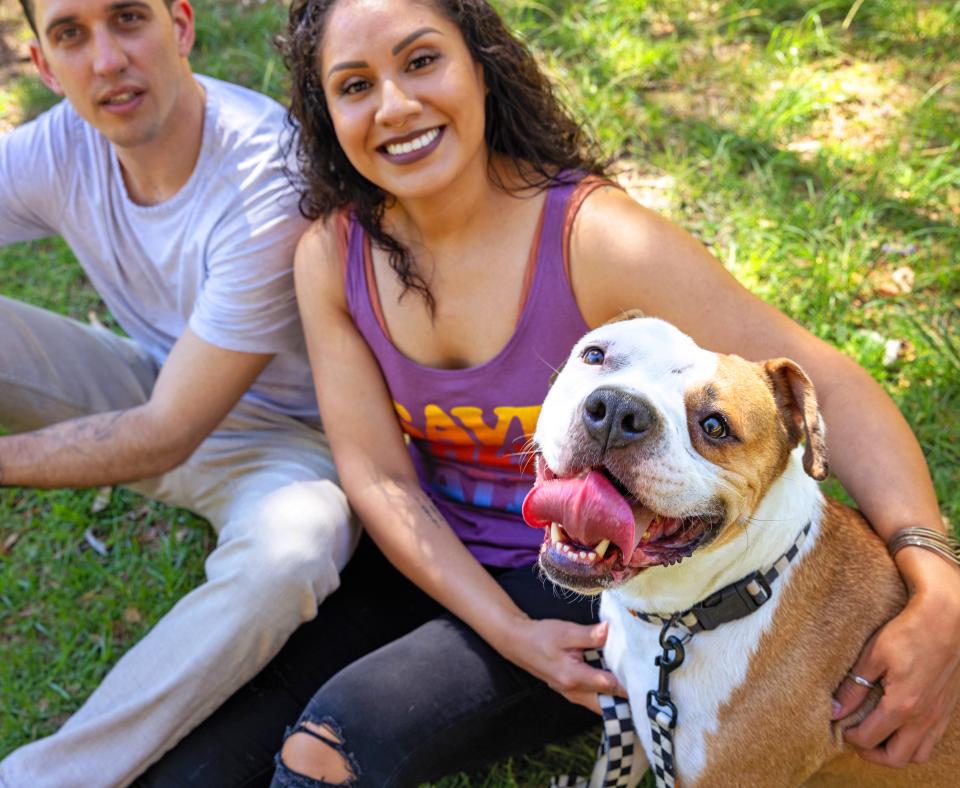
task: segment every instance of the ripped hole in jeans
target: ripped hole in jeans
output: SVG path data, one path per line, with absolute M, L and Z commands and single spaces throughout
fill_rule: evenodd
M 326 788 L 330 786 L 349 786 L 357 781 L 359 770 L 353 756 L 346 751 L 341 731 L 332 719 L 325 718 L 317 722 L 302 719 L 292 730 L 287 732 L 281 751 L 277 757 L 278 770 L 285 773 L 283 782 L 293 788 Z

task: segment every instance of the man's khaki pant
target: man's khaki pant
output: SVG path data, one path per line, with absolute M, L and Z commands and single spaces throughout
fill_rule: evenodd
M 335 482 L 335 471 L 324 434 L 302 422 L 241 402 L 186 463 L 163 476 L 129 486 L 149 497 L 188 509 L 208 519 L 218 535 L 218 544 L 205 563 L 207 581 L 180 600 L 140 642 L 124 655 L 82 707 L 55 734 L 15 750 L 0 765 L 0 783 L 8 788 L 95 788 L 128 784 L 257 672 L 273 656 L 299 624 L 315 616 L 318 603 L 338 587 L 340 571 L 355 546 L 358 533 L 344 495 Z M 132 407 L 147 401 L 158 371 L 155 364 L 129 339 L 0 296 L 0 425 L 19 432 L 83 415 Z

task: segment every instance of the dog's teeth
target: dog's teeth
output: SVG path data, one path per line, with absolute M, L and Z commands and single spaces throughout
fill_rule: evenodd
M 604 558 L 606 552 L 610 544 L 610 540 L 604 539 L 599 543 L 595 546 L 594 550 L 596 554 L 600 559 Z
M 587 554 L 587 559 L 591 562 L 595 562 L 597 559 L 597 554 L 592 551 Z
M 641 537 L 641 541 L 648 541 L 650 538 L 650 529 L 648 528 L 649 529 L 645 530 Z
M 587 553 L 584 551 L 579 551 L 579 557 L 582 559 L 586 559 L 587 557 Z
M 557 543 L 562 542 L 561 534 L 559 526 L 555 521 L 551 525 L 551 532 L 550 534 L 552 542 Z

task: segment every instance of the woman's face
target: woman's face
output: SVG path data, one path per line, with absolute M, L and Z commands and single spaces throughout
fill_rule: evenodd
M 472 166 L 485 167 L 484 108 L 486 89 L 481 66 L 473 60 L 457 26 L 428 4 L 406 0 L 342 0 L 331 10 L 317 60 L 321 81 L 339 143 L 355 168 L 366 178 L 399 199 L 422 198 L 439 194 Z

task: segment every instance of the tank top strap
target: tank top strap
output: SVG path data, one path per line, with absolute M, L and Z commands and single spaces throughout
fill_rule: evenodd
M 565 182 L 550 189 L 547 194 L 539 240 L 536 265 L 535 279 L 545 273 L 552 284 L 562 286 L 562 282 L 556 282 L 556 270 L 552 270 L 557 262 L 562 263 L 564 256 L 563 243 L 567 209 L 571 197 L 579 187 L 579 182 Z
M 390 345 L 384 333 L 385 327 L 371 296 L 368 285 L 367 257 L 365 253 L 366 243 L 366 235 L 361 225 L 351 212 L 347 229 L 344 262 L 344 287 L 348 309 L 357 327 L 371 345 L 376 344 L 377 339 L 382 336 L 386 345 Z M 373 348 L 375 352 L 380 348 Z
M 518 323 L 529 313 L 538 315 L 538 330 L 547 330 L 543 320 L 570 320 L 575 317 L 584 334 L 587 328 L 573 294 L 569 272 L 568 250 L 571 230 L 576 214 L 587 195 L 597 188 L 612 185 L 610 181 L 594 176 L 587 176 L 582 178 L 562 183 L 548 190 L 539 236 L 535 267 L 529 292 L 525 300 Z
M 610 187 L 622 189 L 620 185 L 604 177 L 596 175 L 587 175 L 578 183 L 568 199 L 565 211 L 562 242 L 564 276 L 572 288 L 572 281 L 570 273 L 570 243 L 575 219 L 583 203 L 589 195 L 599 188 Z

